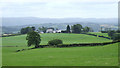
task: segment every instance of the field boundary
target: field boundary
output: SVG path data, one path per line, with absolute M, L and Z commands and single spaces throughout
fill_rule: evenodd
M 24 35 L 26 34 L 9 34 L 11 35 L 7 34 L 9 35 L 4 35 L 0 36 L 1 37 L 8 37 L 15 36 Z
M 2 68 L 120 68 L 117 66 L 2 66 Z
M 88 46 L 102 46 L 110 44 L 112 44 L 120 42 L 120 41 L 113 41 L 115 42 L 110 42 L 98 43 L 87 43 L 75 44 L 68 44 L 56 45 L 52 46 L 48 45 L 40 45 L 38 48 L 53 47 L 63 48 L 66 47 L 75 47 Z M 20 50 L 15 51 L 18 52 L 23 51 L 27 49 L 25 49 Z M 28 50 L 35 49 L 38 49 L 34 47 L 35 48 L 30 48 L 26 50 Z
M 83 34 L 93 36 L 98 37 L 105 38 L 110 40 L 111 38 L 101 35 L 92 34 L 88 33 L 80 33 Z

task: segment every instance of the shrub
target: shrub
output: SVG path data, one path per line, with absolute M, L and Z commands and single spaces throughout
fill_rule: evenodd
M 112 38 L 112 37 L 116 32 L 113 30 L 108 32 L 108 36 Z
M 113 41 L 120 41 L 120 33 L 115 33 L 112 37 Z
M 58 39 L 55 39 L 50 41 L 49 40 L 48 45 L 58 45 L 63 44 L 62 40 Z

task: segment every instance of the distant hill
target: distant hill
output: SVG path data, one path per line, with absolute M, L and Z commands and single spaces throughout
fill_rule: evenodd
M 86 26 L 90 27 L 96 32 L 98 32 L 100 29 L 100 25 L 95 23 L 85 23 L 76 22 L 72 23 L 48 23 L 36 24 L 32 24 L 19 26 L 2 26 L 3 32 L 5 33 L 9 33 L 7 32 L 11 33 L 20 31 L 21 28 L 29 26 L 33 26 L 36 27 L 37 30 L 38 28 L 43 26 L 46 27 L 50 27 L 57 28 L 63 30 L 65 30 L 67 25 L 70 25 L 71 26 L 75 24 L 81 24 L 84 28 Z
M 77 22 L 88 23 L 98 23 L 96 24 L 103 23 L 117 23 L 117 18 L 102 18 L 98 19 L 94 18 L 42 18 L 28 17 L 16 17 L 14 18 L 10 17 L 8 18 L 2 18 L 2 25 L 5 26 L 18 26 L 25 25 L 36 24 L 51 23 L 73 23 Z
M 64 30 L 66 29 L 66 25 L 69 25 L 80 24 L 84 27 L 86 26 L 90 27 L 96 32 L 100 31 L 100 25 L 104 25 L 106 22 L 106 24 L 110 24 L 114 26 L 115 24 L 117 27 L 118 22 L 117 24 L 117 20 L 116 18 L 106 19 L 102 19 L 88 18 L 58 18 L 60 19 L 54 18 L 40 18 L 28 17 L 24 17 L 26 18 L 20 17 L 22 18 L 3 18 L 2 21 L 2 29 L 4 33 L 11 33 L 20 31 L 21 28 L 29 26 L 33 26 L 37 28 L 40 27 L 44 26 L 45 27 L 51 27 L 60 29 Z

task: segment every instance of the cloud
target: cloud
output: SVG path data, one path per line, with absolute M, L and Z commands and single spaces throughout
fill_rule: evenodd
M 113 17 L 117 17 L 117 6 L 118 8 L 117 4 L 118 0 L 63 0 L 65 1 L 61 0 L 2 0 L 0 5 L 2 6 L 3 16 L 4 17 L 30 17 L 28 16 L 35 17 L 51 17 L 55 18 L 58 17 L 56 18 L 69 17 L 82 17 L 89 18 L 87 17 L 92 18 L 90 17 L 95 18 L 102 18 Z

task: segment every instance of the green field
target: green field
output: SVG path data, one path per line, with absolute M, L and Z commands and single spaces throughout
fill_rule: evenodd
M 41 36 L 42 42 L 41 40 L 41 45 L 45 45 L 49 42 L 48 41 L 55 39 L 61 39 L 62 40 L 64 44 L 68 44 L 79 43 L 94 43 L 92 42 L 96 43 L 107 42 L 113 41 L 108 39 L 96 37 L 82 34 L 61 34 L 57 33 L 59 34 L 40 34 Z M 18 36 L 4 37 L 2 38 L 3 46 L 27 46 L 26 35 L 22 35 Z
M 102 36 L 109 37 L 108 34 L 109 33 L 105 33 L 97 32 L 89 32 L 90 34 L 94 34 Z
M 59 48 L 40 48 L 31 50 L 27 50 L 19 52 L 15 52 L 16 50 L 21 49 L 26 49 L 28 48 L 26 44 L 26 40 L 25 39 L 26 35 L 19 35 L 21 36 L 4 37 L 2 43 L 3 41 L 3 46 L 7 46 L 5 47 L 3 47 L 3 66 L 117 66 L 118 64 L 118 43 L 113 44 L 104 46 L 99 46 L 89 47 L 91 46 L 83 47 L 77 47 Z M 64 44 L 81 43 L 90 43 L 107 42 L 111 41 L 113 40 L 104 39 L 106 38 L 101 38 L 93 36 L 81 34 L 41 34 L 42 40 L 41 44 L 43 45 L 47 44 L 48 41 L 54 39 L 59 39 L 63 40 Z M 6 47 L 8 46 L 21 46 L 19 47 Z

